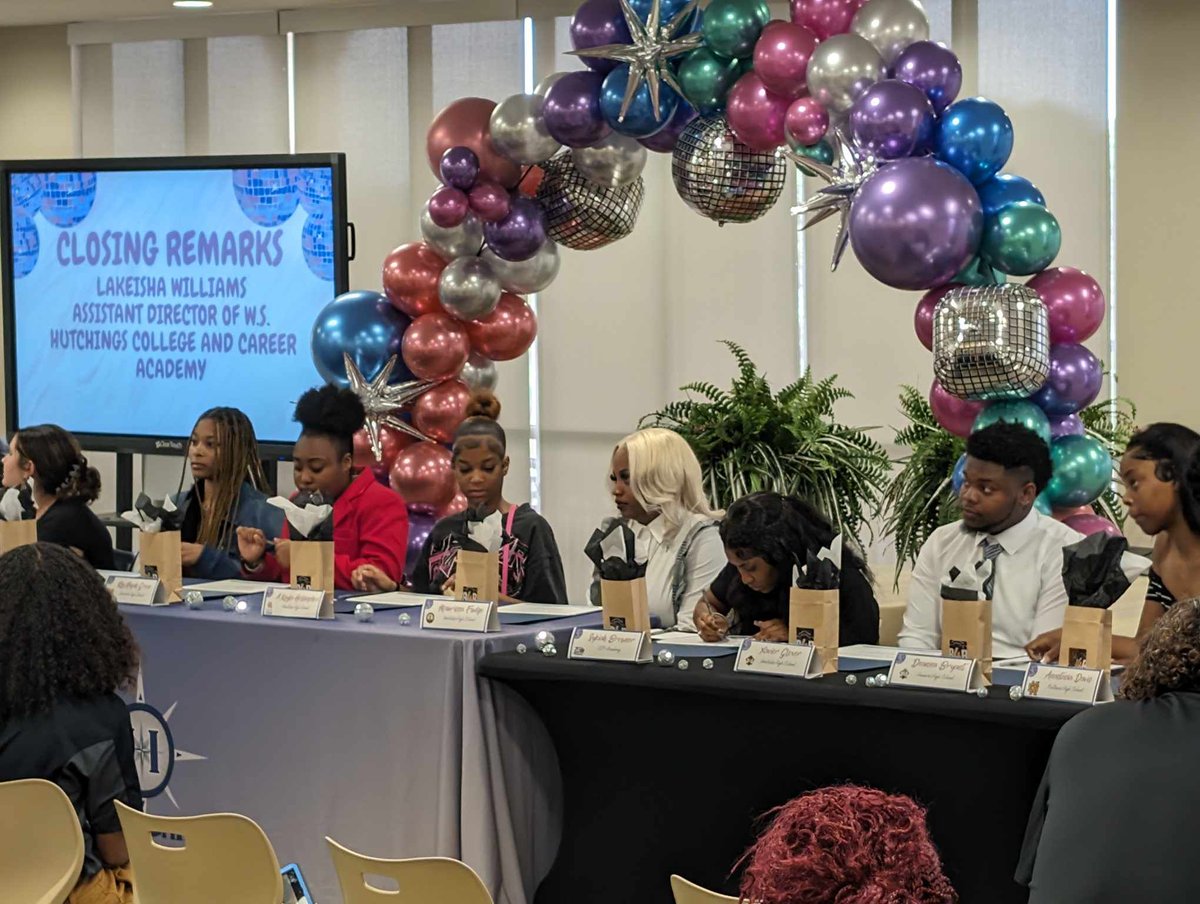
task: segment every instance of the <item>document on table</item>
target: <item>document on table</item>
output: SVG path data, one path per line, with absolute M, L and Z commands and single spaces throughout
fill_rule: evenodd
M 422 594 L 400 591 L 394 591 L 373 594 L 350 596 L 346 598 L 347 602 L 366 602 L 376 606 L 395 608 L 422 607 L 427 600 L 453 600 L 453 597 L 438 595 Z
M 939 651 L 932 650 L 905 649 L 901 647 L 866 644 L 856 644 L 840 647 L 838 651 L 839 658 L 844 657 L 856 659 L 886 661 L 891 662 L 897 653 L 906 652 L 922 656 L 936 656 L 941 655 Z
M 993 669 L 1004 669 L 1025 671 L 1032 661 L 1026 656 L 1020 656 L 1007 659 L 993 661 Z M 1119 663 L 1113 663 L 1110 669 L 1111 672 L 1119 672 L 1123 670 L 1125 666 Z M 1057 665 L 1057 661 L 1053 660 L 1043 664 L 1053 665 Z
M 666 630 L 658 633 L 652 633 L 652 641 L 657 644 L 672 645 L 702 646 L 719 647 L 739 647 L 746 638 L 742 637 L 735 637 L 717 641 L 704 641 L 698 633 L 693 632 Z
M 185 585 L 184 590 L 198 590 L 205 596 L 244 595 L 262 594 L 269 587 L 287 588 L 289 585 L 285 583 L 260 582 L 236 579 L 226 579 Z
M 502 605 L 499 610 L 501 615 L 519 615 L 538 616 L 548 619 L 563 618 L 600 612 L 602 607 L 589 605 L 574 605 L 527 603 L 520 602 Z

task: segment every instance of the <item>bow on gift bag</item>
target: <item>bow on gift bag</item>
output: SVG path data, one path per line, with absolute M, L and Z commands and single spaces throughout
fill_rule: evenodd
M 502 568 L 500 554 L 504 541 L 504 527 L 503 516 L 498 510 L 490 511 L 482 507 L 467 510 L 463 527 L 455 531 L 454 537 L 457 548 L 454 561 L 454 579 L 455 595 L 462 600 L 500 601 L 509 594 L 509 550 L 505 548 Z M 514 506 L 509 513 L 511 530 L 511 519 L 517 510 Z
M 941 623 L 942 627 L 941 650 L 943 656 L 977 660 L 982 663 L 985 677 L 990 678 L 990 664 L 992 657 L 992 604 L 988 577 L 994 575 L 995 562 L 985 560 L 973 565 L 951 566 L 941 587 Z
M 1112 618 L 1110 608 L 1150 566 L 1149 560 L 1129 552 L 1126 538 L 1097 533 L 1063 549 L 1063 581 L 1068 597 L 1069 604 L 1065 612 L 1059 657 L 1059 665 L 1099 669 L 1111 668 Z
M 29 545 L 37 542 L 36 513 L 29 484 L 25 483 L 19 489 L 15 488 L 8 489 L 0 499 L 0 555 L 21 545 Z
M 645 577 L 646 560 L 639 561 L 636 539 L 632 531 L 623 520 L 615 519 L 599 527 L 585 546 L 585 553 L 596 567 L 600 580 L 600 599 L 603 611 L 602 616 L 605 628 L 612 630 L 625 630 L 649 632 L 651 626 Z
M 138 527 L 141 532 L 146 533 L 174 532 L 179 530 L 182 517 L 170 497 L 164 497 L 161 502 L 154 502 L 146 493 L 141 493 L 136 499 L 132 510 L 122 513 L 121 517 Z
M 806 562 L 802 567 L 797 563 L 794 572 L 794 585 L 790 592 L 788 628 L 788 642 L 814 646 L 822 673 L 837 672 L 839 642 L 840 600 L 839 592 L 843 539 L 839 533 L 829 545 L 814 555 L 811 551 L 806 551 Z
M 132 510 L 122 513 L 122 518 L 139 527 L 138 558 L 140 572 L 146 576 L 158 578 L 168 593 L 168 602 L 180 602 L 183 583 L 180 542 L 180 526 L 182 515 L 168 496 L 160 502 L 155 502 L 142 492 L 136 499 Z
M 333 522 L 332 518 L 333 506 L 324 502 L 322 495 L 318 492 L 311 493 L 300 492 L 291 500 L 278 496 L 268 499 L 267 503 L 284 511 L 289 530 L 289 539 L 302 541 L 331 542 L 333 538 Z

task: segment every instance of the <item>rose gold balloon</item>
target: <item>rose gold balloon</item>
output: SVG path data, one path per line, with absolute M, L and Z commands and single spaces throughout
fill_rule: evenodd
M 468 505 L 468 500 L 459 490 L 449 504 L 437 510 L 436 516 L 439 520 L 448 516 L 465 511 Z
M 527 197 L 535 197 L 545 175 L 545 171 L 539 166 L 534 165 L 526 170 L 517 188 L 520 193 Z
M 466 324 L 472 350 L 494 361 L 505 361 L 514 359 L 525 353 L 532 344 L 537 334 L 537 323 L 535 314 L 520 296 L 505 292 L 502 296 L 495 310 L 488 317 Z
M 381 460 L 376 461 L 366 429 L 359 430 L 354 436 L 354 467 L 360 469 L 389 470 L 400 450 L 414 442 L 415 438 L 386 426 L 381 426 L 380 430 Z
M 1082 506 L 1078 507 L 1065 509 L 1057 509 L 1052 511 L 1052 517 L 1058 521 L 1065 522 L 1071 518 L 1082 516 L 1086 516 L 1095 514 L 1092 506 Z
M 436 510 L 448 504 L 453 498 L 457 490 L 457 482 L 453 472 L 450 451 L 443 446 L 433 442 L 417 442 L 400 451 L 393 465 L 390 476 L 391 487 L 400 494 L 409 506 L 427 506 Z
M 427 133 L 427 152 L 429 164 L 434 174 L 440 176 L 441 156 L 451 147 L 466 146 L 478 156 L 481 172 L 507 188 L 515 185 L 521 176 L 521 167 L 501 155 L 493 148 L 490 138 L 490 117 L 497 103 L 483 98 L 469 97 L 453 101 L 435 117 Z
M 423 242 L 414 242 L 402 245 L 393 250 L 385 259 L 383 267 L 383 286 L 388 299 L 394 307 L 411 317 L 416 318 L 424 314 L 440 310 L 439 297 L 439 280 L 442 271 L 448 263 L 430 246 Z
M 402 357 L 413 374 L 422 379 L 439 381 L 454 377 L 466 362 L 470 354 L 471 346 L 464 324 L 444 312 L 439 311 L 424 314 L 413 321 L 405 332 L 402 344 Z
M 452 441 L 457 428 L 465 418 L 465 411 L 471 397 L 471 391 L 465 382 L 456 379 L 444 382 L 433 387 L 417 398 L 412 407 L 414 426 L 428 437 L 439 442 L 447 443 Z

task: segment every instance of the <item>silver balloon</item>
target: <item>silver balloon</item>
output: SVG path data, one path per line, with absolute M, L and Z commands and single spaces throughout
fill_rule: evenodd
M 730 129 L 724 116 L 697 117 L 681 132 L 672 156 L 672 176 L 676 190 L 688 206 L 718 223 L 748 223 L 762 216 L 777 202 L 786 182 L 788 168 L 787 159 L 779 153 L 756 151 L 738 141 Z
M 574 166 L 572 153 L 557 156 L 543 164 L 545 175 L 537 191 L 537 200 L 544 210 L 547 235 L 557 243 L 575 250 L 593 250 L 605 246 L 630 234 L 635 226 L 645 194 L 644 181 L 640 178 L 630 185 L 617 188 L 601 187 L 585 178 Z
M 558 71 L 549 74 L 539 81 L 535 87 L 535 94 L 544 98 L 552 86 L 569 72 L 565 71 Z
M 807 75 L 809 94 L 834 114 L 848 111 L 858 96 L 874 83 L 884 77 L 885 71 L 882 56 L 867 39 L 857 34 L 838 34 L 818 44 L 809 61 Z
M 605 138 L 590 147 L 573 149 L 572 156 L 576 169 L 591 181 L 603 187 L 616 188 L 630 185 L 641 176 L 648 158 L 648 151 L 638 140 L 613 131 Z
M 928 18 L 919 0 L 870 0 L 854 16 L 850 31 L 868 40 L 880 54 L 886 66 L 892 66 L 900 53 L 912 43 L 929 39 L 930 30 Z
M 482 390 L 495 391 L 498 383 L 498 372 L 495 364 L 492 360 L 473 352 L 459 374 L 459 379 L 468 385 L 473 391 Z
M 444 228 L 434 223 L 430 216 L 427 203 L 422 212 L 420 220 L 420 226 L 423 238 L 432 247 L 445 259 L 451 261 L 461 257 L 477 255 L 484 242 L 482 222 L 472 213 L 468 213 L 462 224 L 456 227 Z
M 501 154 L 516 163 L 528 166 L 543 162 L 559 151 L 562 146 L 547 132 L 542 113 L 544 98 L 536 94 L 517 94 L 509 97 L 494 108 L 490 120 L 490 134 L 492 146 Z
M 498 304 L 502 291 L 500 283 L 490 264 L 481 258 L 468 256 L 455 259 L 444 268 L 439 279 L 439 299 L 444 309 L 454 317 L 464 321 L 478 320 L 491 314 Z
M 532 257 L 523 261 L 509 261 L 499 257 L 489 247 L 484 250 L 481 257 L 491 265 L 502 287 L 507 291 L 522 295 L 541 291 L 549 286 L 558 273 L 560 261 L 557 245 L 548 238 Z

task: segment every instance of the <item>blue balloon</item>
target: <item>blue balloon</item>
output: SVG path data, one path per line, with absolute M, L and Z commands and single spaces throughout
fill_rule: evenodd
M 956 494 L 960 492 L 965 480 L 965 468 L 967 460 L 967 456 L 964 452 L 955 464 L 951 478 L 951 484 L 953 489 Z
M 999 172 L 1008 159 L 1013 147 L 1013 130 L 1011 121 L 999 105 L 984 98 L 978 97 L 961 100 L 947 108 L 939 123 L 935 144 L 936 156 L 962 173 L 975 185 L 980 185 Z
M 647 138 L 662 130 L 671 120 L 680 101 L 679 95 L 668 85 L 660 82 L 658 113 L 656 117 L 648 86 L 644 81 L 637 90 L 623 120 L 619 117 L 631 69 L 626 63 L 618 66 L 604 78 L 600 95 L 600 107 L 605 119 L 614 131 L 635 138 Z
M 667 26 L 692 0 L 660 0 L 660 27 Z M 630 0 L 630 6 L 644 24 L 648 22 L 653 0 Z M 681 36 L 699 29 L 698 18 L 700 10 L 696 9 L 684 24 L 678 29 L 677 34 Z
M 311 344 L 314 364 L 319 374 L 326 382 L 344 387 L 349 385 L 342 353 L 348 353 L 364 377 L 369 380 L 378 374 L 391 356 L 397 356 L 397 362 L 389 379 L 392 384 L 414 379 L 413 375 L 404 364 L 401 355 L 401 342 L 412 319 L 393 307 L 384 295 L 371 291 L 351 291 L 338 296 L 320 312 L 313 327 Z
M 1029 400 L 1019 399 L 1015 400 L 1002 400 L 991 402 L 977 416 L 972 429 L 973 433 L 999 422 L 1012 423 L 1025 427 L 1038 435 L 1050 446 L 1051 440 L 1051 430 L 1049 421 L 1042 409 Z
M 1044 196 L 1029 180 L 1017 175 L 1006 173 L 999 173 L 978 186 L 978 193 L 983 206 L 985 217 L 991 217 L 1006 205 L 1020 201 L 1028 201 L 1045 206 Z

